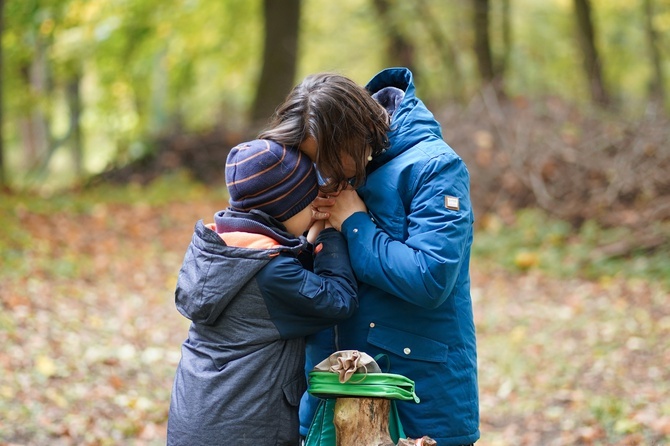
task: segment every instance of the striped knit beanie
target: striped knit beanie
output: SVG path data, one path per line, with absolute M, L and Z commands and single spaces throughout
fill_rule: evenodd
M 316 171 L 310 159 L 296 148 L 284 146 L 269 140 L 254 140 L 240 144 L 232 149 L 227 158 L 225 173 L 227 186 L 230 198 L 229 203 L 231 209 L 244 212 L 256 209 L 264 212 L 280 221 L 285 221 L 305 208 L 316 198 L 318 191 Z

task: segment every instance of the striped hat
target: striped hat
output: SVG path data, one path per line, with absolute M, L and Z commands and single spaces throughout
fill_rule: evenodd
M 229 203 L 231 209 L 244 212 L 256 209 L 264 212 L 280 221 L 285 221 L 305 208 L 316 198 L 318 191 L 316 171 L 310 159 L 296 148 L 284 146 L 272 141 L 259 139 L 240 144 L 232 149 L 227 158 L 225 173 L 227 186 L 230 198 Z

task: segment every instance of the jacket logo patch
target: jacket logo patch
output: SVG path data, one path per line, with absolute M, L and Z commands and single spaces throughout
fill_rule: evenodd
M 454 210 L 458 211 L 460 208 L 459 203 L 459 199 L 458 197 L 450 196 L 445 196 L 445 206 L 447 209 Z

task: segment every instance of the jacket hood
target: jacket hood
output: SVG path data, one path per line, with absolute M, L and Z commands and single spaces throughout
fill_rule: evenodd
M 269 215 L 259 210 L 253 210 L 246 212 L 235 211 L 231 209 L 227 209 L 222 211 L 217 212 L 214 217 L 216 226 L 216 232 L 218 233 L 239 231 L 262 235 L 271 238 L 288 249 L 293 249 L 297 247 L 300 251 L 306 240 L 302 237 L 297 238 L 286 230 L 285 226 L 280 221 Z
M 404 97 L 399 103 L 395 103 L 397 96 L 392 94 L 378 94 L 374 97 L 388 110 L 394 110 L 391 116 L 391 130 L 388 135 L 390 141 L 389 148 L 371 162 L 369 167 L 373 169 L 393 158 L 419 142 L 431 138 L 442 139 L 441 127 L 433 115 L 426 107 L 421 100 L 417 98 L 412 73 L 408 68 L 389 68 L 380 72 L 371 79 L 365 88 L 373 95 L 388 87 L 393 87 L 404 91 Z
M 217 224 L 209 226 L 200 221 L 196 224 L 192 240 L 188 248 L 178 276 L 175 294 L 175 301 L 178 311 L 184 316 L 194 322 L 209 325 L 214 324 L 226 307 L 237 295 L 271 259 L 281 252 L 298 252 L 307 246 L 303 238 L 288 239 L 281 235 L 272 238 L 276 241 L 274 247 L 266 249 L 254 249 L 227 245 L 217 232 L 232 231 L 236 230 L 258 235 L 259 238 L 269 237 L 259 229 L 264 226 L 257 221 L 251 226 L 258 227 L 257 231 L 248 230 L 242 231 L 239 226 L 246 223 L 240 215 L 230 218 L 224 217 L 225 212 L 216 214 Z M 274 233 L 270 228 L 264 227 L 268 234 Z

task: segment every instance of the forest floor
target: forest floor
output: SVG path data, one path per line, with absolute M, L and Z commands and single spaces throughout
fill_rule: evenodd
M 3 197 L 0 206 L 0 402 L 0 445 L 165 445 L 166 420 L 173 377 L 189 322 L 175 310 L 173 296 L 176 277 L 197 219 L 211 221 L 213 213 L 226 204 L 206 189 L 197 190 L 186 198 L 172 197 L 169 184 L 166 198 L 155 200 L 138 190 L 133 198 L 109 196 L 96 202 L 78 200 L 76 196 L 59 200 Z M 593 281 L 556 279 L 534 270 L 516 274 L 472 258 L 473 301 L 478 332 L 482 446 L 537 445 L 670 445 L 670 309 L 667 290 L 647 281 L 616 279 Z

